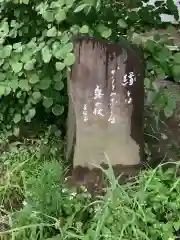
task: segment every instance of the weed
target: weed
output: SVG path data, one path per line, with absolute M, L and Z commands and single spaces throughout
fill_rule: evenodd
M 141 239 L 143 240 L 158 239 L 168 240 L 177 236 L 180 226 L 179 216 L 180 204 L 180 181 L 178 177 L 178 165 L 165 171 L 160 167 L 146 171 L 137 178 L 135 182 L 123 185 L 119 185 L 114 176 L 111 168 L 105 172 L 111 183 L 111 186 L 104 197 L 93 197 L 86 192 L 78 193 L 71 189 L 67 189 L 64 180 L 65 165 L 63 167 L 61 156 L 57 158 L 53 151 L 49 154 L 40 154 L 42 148 L 47 141 L 44 139 L 29 146 L 21 146 L 17 149 L 11 148 L 11 150 L 2 154 L 0 158 L 2 171 L 0 185 L 0 233 L 1 239 L 24 240 L 28 239 L 35 240 L 54 240 L 58 239 L 63 240 L 77 240 L 82 239 L 89 240 L 100 239 L 98 240 Z

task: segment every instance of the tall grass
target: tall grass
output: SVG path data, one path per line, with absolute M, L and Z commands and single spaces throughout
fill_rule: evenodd
M 77 240 L 81 239 L 86 240 L 127 240 L 132 239 L 153 240 L 160 239 L 165 240 L 176 239 L 180 226 L 180 219 L 179 215 L 180 207 L 180 179 L 178 176 L 178 164 L 174 164 L 174 168 L 170 168 L 165 171 L 160 167 L 143 172 L 134 182 L 123 185 L 119 185 L 117 180 L 114 176 L 111 168 L 105 172 L 111 184 L 104 197 L 93 197 L 85 191 L 82 193 L 77 193 L 72 189 L 67 189 L 64 180 L 64 175 L 65 167 L 62 163 L 62 158 L 55 150 L 49 151 L 55 148 L 54 144 L 47 143 L 40 141 L 27 146 L 21 145 L 17 147 L 12 147 L 8 152 L 4 152 L 0 157 L 0 239 L 5 240 L 57 240 Z M 49 150 L 42 153 L 42 148 L 49 146 Z

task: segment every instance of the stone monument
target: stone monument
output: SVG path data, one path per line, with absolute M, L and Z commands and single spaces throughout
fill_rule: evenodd
M 68 82 L 69 107 L 68 116 L 67 151 L 66 156 L 67 160 L 72 162 L 72 174 L 74 181 L 80 181 L 86 184 L 87 180 L 88 172 L 97 172 L 98 166 L 107 166 L 109 163 L 119 174 L 128 169 L 132 169 L 132 166 L 138 167 L 143 158 L 144 152 L 143 119 L 144 99 L 144 76 L 145 68 L 143 55 L 140 50 L 130 43 L 123 39 L 117 44 L 113 44 L 87 37 L 77 37 L 74 41 L 74 52 L 76 59 L 75 63 L 69 75 Z

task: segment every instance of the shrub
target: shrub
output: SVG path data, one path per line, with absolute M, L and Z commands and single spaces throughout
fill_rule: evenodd
M 141 7 L 139 11 L 131 11 L 128 3 L 105 0 L 53 0 L 46 1 L 42 0 L 1 0 L 0 13 L 1 18 L 0 23 L 0 95 L 1 101 L 0 124 L 0 128 L 8 130 L 8 134 L 19 135 L 19 127 L 22 122 L 30 122 L 37 114 L 39 108 L 44 110 L 47 115 L 51 113 L 58 117 L 62 115 L 67 105 L 67 100 L 66 83 L 67 73 L 74 62 L 75 58 L 72 52 L 73 48 L 72 37 L 78 34 L 86 34 L 100 38 L 104 38 L 110 41 L 118 42 L 122 34 L 129 38 L 135 30 L 138 33 L 147 29 L 155 27 L 159 27 L 163 25 L 160 20 L 159 14 L 166 10 L 166 5 L 161 5 L 154 9 L 151 6 L 147 7 L 142 7 L 141 1 L 136 1 L 136 5 Z M 169 66 L 161 61 L 162 57 L 152 59 L 153 53 L 156 52 L 153 42 L 149 42 L 148 47 L 148 59 L 155 60 L 159 64 L 158 69 L 161 70 L 161 66 L 166 74 L 169 70 Z M 178 17 L 177 9 L 174 6 L 172 0 L 168 1 L 169 6 L 169 11 Z M 173 68 L 174 73 L 179 76 L 179 57 L 177 63 Z M 163 47 L 162 51 L 167 57 L 167 52 Z

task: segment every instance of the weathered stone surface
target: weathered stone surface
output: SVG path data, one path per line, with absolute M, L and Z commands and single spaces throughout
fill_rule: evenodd
M 139 164 L 143 157 L 144 144 L 143 127 L 144 91 L 144 60 L 135 47 L 124 41 L 118 45 L 95 40 L 87 37 L 77 38 L 74 44 L 74 52 L 76 57 L 76 61 L 69 76 L 68 82 L 69 104 L 68 124 L 67 159 L 72 158 L 74 169 L 80 167 L 91 169 L 91 170 L 103 164 L 108 164 L 108 161 L 113 166 L 121 165 L 128 166 Z

